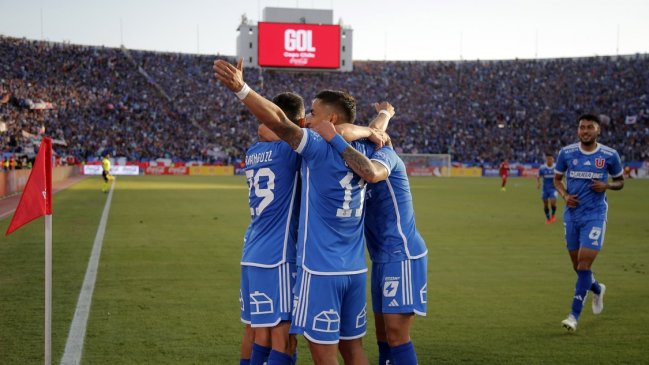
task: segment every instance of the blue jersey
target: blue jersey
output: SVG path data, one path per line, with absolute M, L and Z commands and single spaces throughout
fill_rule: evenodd
M 580 144 L 576 143 L 565 147 L 560 152 L 555 167 L 555 172 L 564 175 L 566 179 L 566 189 L 569 195 L 576 195 L 579 202 L 578 206 L 574 208 L 565 208 L 564 221 L 583 221 L 595 219 L 606 219 L 608 206 L 605 192 L 600 193 L 593 191 L 590 187 L 593 180 L 606 182 L 610 177 L 620 177 L 623 173 L 620 158 L 617 151 L 609 147 L 599 144 L 593 152 L 585 152 L 581 150 Z
M 427 255 L 427 249 L 424 241 L 416 227 L 411 193 L 405 165 L 391 147 L 385 147 L 373 153 L 371 160 L 376 161 L 384 165 L 390 174 L 387 179 L 378 183 L 368 185 L 366 208 L 365 234 L 368 250 L 373 263 L 383 263 L 401 261 L 407 259 L 416 259 Z
M 267 268 L 274 267 L 286 262 L 295 262 L 298 219 L 299 197 L 299 170 L 301 158 L 284 142 L 257 142 L 249 148 L 246 154 L 246 165 L 245 170 L 249 191 L 249 204 L 251 216 L 251 221 L 245 235 L 241 265 L 263 267 Z
M 312 274 L 323 275 L 336 275 L 359 274 L 367 271 L 364 252 L 363 236 L 365 181 L 351 170 L 337 151 L 318 134 L 310 129 L 303 129 L 304 133 L 301 143 L 296 150 L 303 157 L 301 174 L 302 178 L 302 193 L 298 239 L 297 265 Z M 373 153 L 373 146 L 366 140 L 352 142 L 352 146 L 368 157 Z
M 556 164 L 551 166 L 547 166 L 547 164 L 540 166 L 539 170 L 538 175 L 543 180 L 542 188 L 543 192 L 548 193 L 552 193 L 556 190 L 553 183 L 555 172 L 555 168 Z

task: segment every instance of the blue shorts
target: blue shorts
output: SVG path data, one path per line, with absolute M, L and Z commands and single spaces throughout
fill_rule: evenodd
M 570 251 L 576 250 L 583 247 L 599 251 L 602 249 L 603 245 L 606 227 L 606 220 L 602 219 L 598 219 L 596 220 L 592 220 L 577 222 L 572 221 L 568 222 L 564 222 L 566 245 L 567 249 Z
M 296 268 L 295 263 L 285 263 L 276 267 L 270 268 L 263 268 L 251 266 L 241 266 L 241 273 L 240 302 L 241 308 L 241 321 L 254 327 L 273 327 L 281 321 L 291 320 Z
M 372 302 L 373 311 L 376 313 L 414 313 L 424 316 L 426 315 L 427 299 L 427 255 L 421 258 L 413 260 L 408 259 L 401 261 L 385 263 L 376 263 L 372 264 L 371 286 Z
M 367 317 L 366 302 L 366 273 L 350 275 L 315 275 L 298 268 L 298 274 L 296 290 L 296 301 L 290 333 L 295 334 L 303 334 L 309 341 L 320 344 L 335 344 L 341 340 L 349 340 L 362 337 L 366 332 Z
M 554 189 L 550 190 L 543 190 L 541 196 L 541 197 L 543 201 L 552 199 L 555 200 L 557 199 L 557 191 Z

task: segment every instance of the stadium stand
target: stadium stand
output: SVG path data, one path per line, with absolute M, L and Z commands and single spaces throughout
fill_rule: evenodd
M 618 150 L 624 162 L 649 160 L 649 55 L 617 57 L 490 61 L 449 61 L 407 62 L 355 61 L 353 72 L 298 72 L 246 69 L 246 80 L 267 98 L 284 91 L 298 92 L 308 101 L 322 88 L 343 89 L 355 96 L 359 102 L 358 123 L 366 123 L 374 112 L 370 106 L 373 101 L 390 100 L 398 112 L 389 131 L 400 153 L 451 153 L 453 160 L 473 164 L 493 164 L 505 158 L 524 163 L 541 163 L 545 151 L 557 151 L 562 146 L 575 141 L 575 117 L 583 112 L 597 111 L 602 114 L 603 134 L 599 141 Z M 55 153 L 79 161 L 92 160 L 107 152 L 134 161 L 147 161 L 159 158 L 210 163 L 237 163 L 256 134 L 257 123 L 236 98 L 225 92 L 212 76 L 213 56 L 150 52 L 36 41 L 0 36 L 0 132 L 0 151 L 9 154 L 30 152 L 33 137 L 44 132 L 55 139 Z

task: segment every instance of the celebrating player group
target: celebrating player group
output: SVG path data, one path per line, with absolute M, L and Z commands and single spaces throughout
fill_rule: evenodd
M 247 150 L 245 170 L 249 189 L 250 224 L 245 234 L 241 267 L 241 319 L 246 325 L 241 348 L 241 364 L 296 364 L 296 335 L 304 335 L 315 364 L 337 364 L 338 351 L 346 364 L 369 364 L 362 345 L 368 317 L 366 295 L 367 268 L 365 258 L 365 246 L 371 258 L 371 305 L 375 323 L 380 365 L 416 365 L 417 356 L 409 333 L 415 315 L 426 316 L 428 249 L 416 226 L 411 192 L 404 163 L 396 154 L 386 131 L 395 108 L 387 102 L 375 103 L 376 117 L 366 126 L 355 125 L 356 100 L 343 91 L 324 90 L 315 95 L 307 114 L 302 96 L 288 92 L 277 95 L 272 102 L 259 95 L 244 82 L 242 60 L 235 65 L 216 59 L 213 68 L 217 79 L 237 96 L 262 125 L 258 129 L 259 140 Z M 604 190 L 623 188 L 618 153 L 596 143 L 598 124 L 589 117 L 580 119 L 579 133 L 581 144 L 564 148 L 556 161 L 554 185 L 566 202 L 566 241 L 578 278 L 573 309 L 563 325 L 574 331 L 587 290 L 595 292 L 594 310 L 601 312 L 605 287 L 594 280 L 590 267 L 603 242 L 606 214 Z M 609 173 L 614 177 L 613 183 L 606 183 Z M 565 188 L 561 180 L 565 174 L 568 184 Z M 590 126 L 582 132 L 582 124 Z

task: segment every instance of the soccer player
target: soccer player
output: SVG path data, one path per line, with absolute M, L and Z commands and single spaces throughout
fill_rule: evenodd
M 416 228 L 411 194 L 405 165 L 390 145 L 376 151 L 369 160 L 350 146 L 341 153 L 351 168 L 368 182 L 366 204 L 365 236 L 372 263 L 371 289 L 377 339 L 379 350 L 379 365 L 417 365 L 417 357 L 409 332 L 415 314 L 425 316 L 427 299 L 427 249 L 424 241 Z M 382 131 L 386 131 L 389 120 L 394 114 L 394 108 L 387 102 L 374 104 L 379 114 L 370 125 Z M 321 124 L 316 128 L 324 139 L 333 143 L 342 138 L 331 125 Z
M 509 171 L 509 164 L 507 160 L 505 158 L 499 166 L 499 175 L 501 178 L 501 191 L 506 191 L 507 177 L 508 179 Z
M 251 221 L 245 235 L 241 265 L 241 320 L 252 328 L 252 335 L 247 327 L 242 342 L 242 364 L 260 365 L 267 364 L 291 364 L 294 348 L 290 347 L 289 334 L 296 270 L 296 241 L 299 207 L 299 170 L 302 158 L 284 141 L 271 141 L 272 137 L 265 138 L 271 131 L 259 131 L 260 140 L 247 150 L 245 171 L 249 190 L 249 202 Z M 289 120 L 297 126 L 304 117 L 305 113 L 303 99 L 298 95 L 291 93 L 283 93 L 276 96 L 273 100 L 284 112 Z M 251 353 L 250 362 L 245 361 L 246 355 Z M 254 344 L 249 346 L 250 338 L 254 339 Z
M 554 186 L 554 171 L 555 167 L 554 162 L 554 156 L 550 153 L 545 154 L 546 164 L 540 167 L 537 177 L 537 189 L 541 188 L 541 178 L 543 181 L 541 198 L 544 205 L 544 211 L 546 218 L 545 224 L 550 224 L 556 222 L 555 212 L 556 214 L 556 202 L 557 192 Z M 551 207 L 551 215 L 550 212 L 550 205 Z
M 104 182 L 102 189 L 102 192 L 107 192 L 109 188 L 109 182 L 113 179 L 111 174 L 110 173 L 111 165 L 110 158 L 110 154 L 106 154 L 102 160 L 102 175 Z
M 578 133 L 579 142 L 562 148 L 556 161 L 554 184 L 559 194 L 566 202 L 564 221 L 566 245 L 577 276 L 571 311 L 567 318 L 562 321 L 562 326 L 569 331 L 575 331 L 588 291 L 593 291 L 592 308 L 594 315 L 603 311 L 603 299 L 606 287 L 596 280 L 591 270 L 592 265 L 603 245 L 605 232 L 608 206 L 605 190 L 620 190 L 624 187 L 623 171 L 619 155 L 614 149 L 597 143 L 597 139 L 600 133 L 600 124 L 597 115 L 583 114 L 578 119 Z M 566 186 L 562 183 L 565 175 Z M 613 180 L 609 183 L 609 175 Z
M 367 364 L 367 358 L 362 347 L 362 338 L 366 331 L 366 302 L 365 285 L 367 269 L 364 256 L 363 232 L 365 182 L 348 167 L 337 151 L 347 149 L 347 143 L 333 147 L 310 129 L 301 129 L 289 121 L 280 108 L 256 93 L 242 80 L 242 59 L 235 66 L 218 59 L 214 64 L 215 76 L 222 84 L 235 93 L 255 116 L 302 156 L 302 187 L 297 259 L 298 273 L 296 291 L 296 304 L 291 329 L 292 333 L 304 334 L 308 341 L 311 354 L 315 364 L 338 364 L 337 353 L 339 348 L 346 364 Z M 312 103 L 311 110 L 306 119 L 306 126 L 316 126 L 320 123 L 351 123 L 355 120 L 356 106 L 354 98 L 341 91 L 324 90 L 318 93 Z M 367 142 L 353 142 L 354 147 L 368 156 L 373 153 L 373 146 Z

